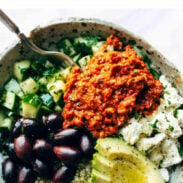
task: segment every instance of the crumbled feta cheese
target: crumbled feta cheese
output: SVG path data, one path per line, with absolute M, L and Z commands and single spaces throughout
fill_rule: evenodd
M 179 125 L 179 126 L 183 128 L 183 110 L 179 109 L 181 110 L 177 110 L 177 117 Z
M 129 144 L 134 145 L 137 141 L 139 139 L 140 135 L 142 132 L 142 124 L 135 122 L 132 123 L 125 127 L 121 129 L 119 133 L 123 135 L 124 140 Z
M 153 137 L 147 138 L 141 138 L 136 144 L 137 148 L 141 151 L 147 153 L 151 152 L 154 148 L 159 146 L 161 143 L 166 137 L 166 135 L 162 133 L 158 134 Z
M 164 158 L 161 164 L 161 167 L 168 167 L 179 163 L 183 160 L 182 159 L 178 151 L 178 146 L 176 142 L 172 139 L 169 138 L 167 139 L 163 142 L 161 147 L 162 149 L 162 151 Z
M 182 134 L 182 130 L 179 125 L 178 119 L 174 117 L 171 113 L 159 113 L 151 123 L 151 127 L 152 126 L 158 130 L 159 132 L 164 133 L 168 135 L 173 138 L 177 138 L 181 136 Z
M 164 88 L 164 94 L 163 96 L 164 100 L 164 104 L 162 104 L 161 108 L 162 106 L 166 109 L 167 108 L 178 108 L 183 102 L 183 98 L 178 94 L 177 90 L 173 87 L 172 86 L 170 82 L 169 83 L 165 76 L 162 75 L 160 78 L 160 80 L 163 84 Z
M 162 176 L 166 183 L 167 182 L 169 181 L 169 173 L 167 169 L 166 168 L 163 168 L 159 169 L 159 170 Z
M 151 152 L 150 151 L 149 157 L 151 161 L 153 161 L 159 168 L 160 163 L 163 159 L 163 155 L 161 151 L 161 148 L 159 147 L 154 148 Z
M 170 183 L 183 183 L 183 166 L 178 166 L 170 177 Z

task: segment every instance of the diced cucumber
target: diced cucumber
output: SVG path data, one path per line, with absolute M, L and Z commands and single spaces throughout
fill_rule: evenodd
M 54 103 L 53 98 L 50 94 L 46 93 L 45 94 L 41 94 L 40 98 L 42 99 L 43 104 L 47 106 L 47 107 L 51 107 L 53 104 Z
M 18 81 L 13 78 L 11 78 L 7 84 L 6 83 L 5 88 L 6 90 L 14 93 L 21 98 L 24 96 L 24 95 L 18 82 L 16 82 Z
M 46 106 L 43 106 L 43 104 L 40 108 L 38 113 L 38 117 L 42 117 L 43 115 L 47 115 L 54 112 L 52 111 L 54 110 L 52 110 Z
M 79 59 L 83 56 L 80 55 L 82 54 L 80 53 L 76 55 L 72 58 L 74 62 L 78 63 Z
M 76 51 L 73 46 L 70 40 L 66 38 L 62 40 L 59 42 L 59 47 L 61 52 L 63 52 L 68 55 L 71 56 L 72 56 L 76 54 Z
M 3 123 L 0 124 L 0 128 L 1 130 L 5 129 L 6 131 L 6 129 L 10 131 L 12 127 L 12 122 L 13 120 L 9 118 L 5 118 L 3 122 Z
M 37 81 L 33 80 L 35 79 L 29 78 L 27 79 L 21 83 L 20 84 L 20 85 L 22 89 L 25 94 L 32 93 L 34 94 L 35 93 L 39 90 L 39 84 L 35 82 Z
M 74 38 L 74 46 L 76 50 L 77 51 L 82 53 L 86 55 L 87 54 L 92 54 L 92 46 L 96 45 L 97 43 L 98 42 L 102 40 L 103 39 L 99 36 L 81 36 L 83 37 L 78 37 Z
M 14 74 L 16 78 L 20 81 L 22 81 L 25 77 L 25 72 L 30 68 L 31 62 L 28 60 L 21 60 L 23 61 L 16 62 L 14 66 Z
M 3 101 L 2 105 L 7 108 L 11 110 L 13 110 L 15 106 L 17 97 L 18 96 L 14 95 L 16 94 L 9 91 L 5 91 L 3 94 Z
M 53 63 L 52 63 L 48 60 L 46 60 L 45 65 L 46 68 L 50 68 L 54 67 Z
M 28 94 L 24 99 L 22 102 L 22 111 L 23 111 L 22 113 L 23 117 L 28 118 L 36 118 L 39 110 L 42 103 L 42 102 L 38 95 L 34 94 Z
M 39 78 L 38 83 L 40 85 L 47 85 L 48 81 L 47 77 L 46 76 L 42 76 L 44 77 Z
M 102 47 L 102 45 L 106 43 L 105 41 L 101 41 L 99 42 L 95 45 L 92 45 L 92 50 L 93 54 L 94 54 L 100 51 Z
M 68 67 L 62 70 L 62 75 L 65 81 L 67 75 L 70 73 L 71 69 L 71 67 Z
M 0 130 L 11 130 L 12 126 L 12 121 L 14 121 L 10 118 L 6 117 L 2 111 L 0 111 Z
M 84 70 L 88 62 L 92 57 L 91 55 L 87 55 L 87 56 L 81 58 L 78 62 L 81 68 Z
M 58 112 L 62 112 L 62 108 L 58 105 L 57 104 L 54 108 L 54 111 Z
M 47 85 L 47 89 L 53 98 L 56 103 L 59 101 L 62 95 L 66 88 L 65 84 L 63 80 L 58 80 L 54 81 L 53 79 L 53 81 L 48 83 Z

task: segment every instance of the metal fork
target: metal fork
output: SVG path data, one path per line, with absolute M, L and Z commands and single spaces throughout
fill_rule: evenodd
M 42 49 L 37 46 L 29 39 L 20 31 L 18 26 L 0 9 L 0 19 L 3 24 L 10 30 L 16 34 L 20 39 L 22 43 L 24 43 L 27 47 L 41 56 L 43 56 L 47 58 L 59 62 L 57 61 L 61 62 L 62 65 L 69 66 L 75 65 L 75 62 L 67 55 L 63 53 L 55 51 L 47 51 Z

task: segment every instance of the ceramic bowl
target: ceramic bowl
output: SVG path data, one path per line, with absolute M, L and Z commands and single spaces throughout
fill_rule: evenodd
M 61 19 L 51 22 L 46 25 L 39 26 L 30 32 L 30 37 L 37 45 L 46 50 L 55 50 L 54 44 L 59 40 L 64 37 L 70 37 L 79 36 L 80 34 L 93 35 L 101 35 L 105 37 L 110 36 L 108 35 L 113 34 L 117 36 L 121 39 L 125 41 L 131 40 L 135 40 L 136 45 L 143 47 L 144 52 L 147 53 L 148 57 L 152 60 L 157 69 L 160 70 L 177 89 L 183 97 L 183 78 L 179 70 L 160 53 L 154 48 L 144 40 L 140 37 L 119 26 L 112 23 L 107 22 L 96 19 L 71 18 L 70 18 L 68 19 Z M 2 53 L 0 55 L 0 86 L 2 86 L 5 81 L 11 76 L 13 69 L 13 63 L 18 60 L 25 59 L 33 58 L 33 54 L 26 46 L 19 42 L 15 42 L 8 48 Z

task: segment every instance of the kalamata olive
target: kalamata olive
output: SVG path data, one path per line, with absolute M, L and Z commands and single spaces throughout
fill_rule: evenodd
M 26 136 L 22 135 L 18 137 L 14 140 L 14 144 L 15 152 L 17 156 L 20 160 L 25 161 L 25 162 L 30 160 L 31 158 L 32 152 L 32 148 L 31 144 L 29 140 Z
M 6 145 L 5 144 L 4 148 L 7 153 L 11 159 L 15 160 L 17 158 L 14 148 L 14 143 L 10 143 Z
M 61 160 L 64 164 L 69 166 L 73 166 L 77 165 L 78 162 L 81 156 L 81 155 L 80 151 L 75 148 L 67 146 L 55 146 L 54 149 L 54 153 L 56 154 L 57 158 Z
M 58 169 L 55 173 L 53 177 L 53 183 L 69 183 L 72 179 L 74 175 L 74 173 L 73 169 L 69 168 L 66 166 L 62 166 L 62 167 Z
M 77 129 L 71 128 L 67 128 L 69 129 L 65 129 L 60 131 L 54 135 L 54 140 L 55 144 L 60 145 L 73 144 L 77 144 L 77 142 L 80 136 L 80 131 Z
M 14 180 L 16 175 L 16 171 L 15 164 L 9 159 L 5 160 L 2 164 L 2 171 L 3 177 L 6 181 L 7 182 L 15 182 L 12 180 Z
M 52 169 L 50 165 L 45 161 L 44 161 L 37 159 L 33 162 L 33 169 L 37 174 L 39 177 L 44 178 L 50 178 L 52 175 Z
M 22 126 L 23 124 L 25 134 L 29 137 L 34 137 L 41 136 L 44 130 L 44 125 L 36 120 L 34 119 L 30 119 L 26 118 L 22 120 Z
M 80 147 L 81 151 L 85 154 L 83 155 L 89 156 L 93 153 L 94 149 L 94 145 L 93 140 L 92 138 L 85 134 L 83 135 L 82 136 L 80 140 Z
M 53 113 L 49 115 L 48 115 L 43 118 L 43 120 L 46 126 L 49 130 L 53 130 L 55 131 L 61 128 L 62 127 L 62 123 L 64 120 L 62 115 L 60 114 L 62 113 Z
M 18 175 L 17 179 L 17 183 L 34 183 L 36 179 L 36 176 L 34 172 L 30 169 L 26 167 L 24 167 L 20 169 Z
M 35 154 L 38 158 L 42 158 L 47 159 L 53 156 L 53 153 L 51 144 L 50 144 L 43 139 L 37 139 L 35 142 L 34 147 L 33 145 L 33 150 Z
M 21 128 L 22 126 L 21 119 L 18 119 L 15 123 L 10 133 L 10 137 L 9 137 L 11 142 L 12 140 L 13 142 L 14 138 L 18 137 L 21 133 Z

